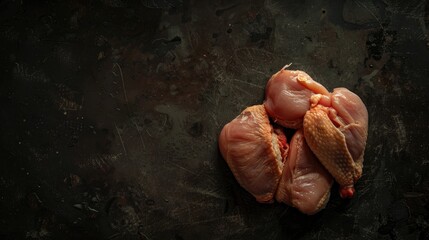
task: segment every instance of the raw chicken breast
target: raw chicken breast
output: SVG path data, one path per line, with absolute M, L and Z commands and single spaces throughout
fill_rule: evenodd
M 320 84 L 314 81 L 309 75 L 302 71 L 293 71 L 282 69 L 271 77 L 266 86 L 265 95 L 265 100 L 264 105 L 270 117 L 277 123 L 285 127 L 290 128 L 297 129 L 302 127 L 302 124 L 305 113 L 310 109 L 310 97 L 315 93 L 319 93 L 325 95 L 329 95 L 329 92 Z
M 255 105 L 247 108 L 236 118 L 229 123 L 225 125 L 220 134 L 219 141 L 219 146 L 221 153 L 235 177 L 240 185 L 254 196 L 258 202 L 273 202 L 273 198 L 276 191 L 278 183 L 280 179 L 284 160 L 288 151 L 288 147 L 284 133 L 280 128 L 273 128 L 263 105 Z
M 355 94 L 344 88 L 336 88 L 331 96 L 331 102 L 324 101 L 323 103 L 319 102 L 320 96 L 314 95 L 311 100 L 311 104 L 312 108 L 305 114 L 304 121 L 304 132 L 306 140 L 310 148 L 320 161 L 340 185 L 340 193 L 341 197 L 352 197 L 354 194 L 354 184 L 362 175 L 363 157 L 367 138 L 368 122 L 368 115 L 366 107 L 360 98 Z
M 283 168 L 283 171 L 276 195 L 276 200 L 287 204 L 296 208 L 303 213 L 311 215 L 316 213 L 324 208 L 329 199 L 331 186 L 333 182 L 333 178 L 319 162 L 315 155 L 311 151 L 306 142 L 302 130 L 298 130 L 293 136 L 291 141 L 288 155 Z

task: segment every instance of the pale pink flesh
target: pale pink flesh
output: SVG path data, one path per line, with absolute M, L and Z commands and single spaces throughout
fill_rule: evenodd
M 298 130 L 294 135 L 289 146 L 289 153 L 284 165 L 283 170 L 282 177 L 279 184 L 276 195 L 276 200 L 297 208 L 297 209 L 306 214 L 314 214 L 323 208 L 328 201 L 330 189 L 333 182 L 333 178 L 319 162 L 315 155 L 313 154 L 305 141 L 302 130 Z
M 342 124 L 339 128 L 341 132 L 345 135 L 346 142 L 350 153 L 355 161 L 363 161 L 363 157 L 364 151 L 366 144 L 368 128 L 368 113 L 366 108 L 363 102 L 357 95 L 345 88 L 337 88 L 333 90 L 332 99 L 332 108 L 336 110 L 338 116 Z
M 320 84 L 316 82 L 307 74 L 301 71 L 294 71 L 282 69 L 271 77 L 266 86 L 264 105 L 270 117 L 277 123 L 285 127 L 296 129 L 300 128 L 306 111 L 310 109 L 310 97 L 315 93 L 319 93 L 323 95 L 329 95 L 329 92 Z

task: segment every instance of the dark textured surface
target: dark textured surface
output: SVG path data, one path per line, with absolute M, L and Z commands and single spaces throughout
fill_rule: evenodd
M 0 239 L 7 239 L 241 239 L 429 239 L 429 227 L 428 89 L 429 83 L 429 5 L 425 0 L 393 1 L 275 1 L 195 1 L 151 0 L 145 1 L 102 0 L 98 1 L 0 1 L 0 55 L 1 67 L 0 98 L 1 133 L 0 202 Z M 283 66 L 292 62 L 292 69 L 302 69 L 329 88 L 344 86 L 360 95 L 369 110 L 369 134 L 363 176 L 356 186 L 358 196 L 349 201 L 340 200 L 335 186 L 327 208 L 315 216 L 308 217 L 282 204 L 261 205 L 240 188 L 218 152 L 217 136 L 223 126 L 247 106 L 262 102 L 265 83 L 269 77 Z

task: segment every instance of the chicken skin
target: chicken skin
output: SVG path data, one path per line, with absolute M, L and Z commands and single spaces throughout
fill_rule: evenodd
M 283 167 L 283 162 L 288 151 L 288 147 L 285 136 L 282 129 L 273 127 L 270 123 L 268 116 L 263 105 L 255 105 L 247 108 L 237 117 L 229 123 L 225 125 L 220 134 L 219 141 L 219 147 L 222 155 L 226 161 L 233 174 L 241 186 L 254 196 L 259 203 L 272 202 L 276 192 L 278 183 L 280 179 Z

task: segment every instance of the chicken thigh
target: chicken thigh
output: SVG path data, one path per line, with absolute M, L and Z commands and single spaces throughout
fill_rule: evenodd
M 368 115 L 366 107 L 360 98 L 355 94 L 344 88 L 335 88 L 330 98 L 330 102 L 325 100 L 320 102 L 321 97 L 318 95 L 313 95 L 311 99 L 311 109 L 305 114 L 304 121 L 304 134 L 307 142 L 313 152 L 340 185 L 340 193 L 341 197 L 353 197 L 354 193 L 354 184 L 362 175 L 363 157 L 367 138 L 368 122 Z
M 280 179 L 283 167 L 283 162 L 288 151 L 288 147 L 285 136 L 282 129 L 275 127 L 271 125 L 267 114 L 263 105 L 255 105 L 247 108 L 237 117 L 229 123 L 225 125 L 220 134 L 219 139 L 219 146 L 221 153 L 239 184 L 254 196 L 258 202 L 272 202 Z
M 324 208 L 329 199 L 331 186 L 333 182 L 333 178 L 321 164 L 316 157 L 311 151 L 306 142 L 302 130 L 300 129 L 294 134 L 290 143 L 288 156 L 283 168 L 282 178 L 280 180 L 276 195 L 276 200 L 287 204 L 296 208 L 303 213 L 311 215 L 316 213 Z
M 271 77 L 266 86 L 265 95 L 265 100 L 264 105 L 270 117 L 277 123 L 285 127 L 290 128 L 297 129 L 302 127 L 302 124 L 305 113 L 310 109 L 310 97 L 315 94 L 329 95 L 329 92 L 323 86 L 312 79 L 309 75 L 302 71 L 293 71 L 282 69 Z

